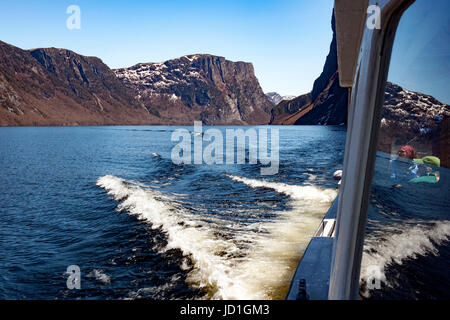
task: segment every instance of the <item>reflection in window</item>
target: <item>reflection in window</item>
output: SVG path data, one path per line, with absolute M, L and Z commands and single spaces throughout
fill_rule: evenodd
M 370 196 L 369 217 L 365 240 L 361 276 L 361 296 L 374 299 L 401 299 L 450 298 L 450 188 L 450 152 L 449 147 L 450 89 L 450 0 L 417 0 L 403 15 L 396 34 L 382 111 L 374 175 Z M 381 279 L 381 289 L 367 289 L 367 285 L 375 276 Z

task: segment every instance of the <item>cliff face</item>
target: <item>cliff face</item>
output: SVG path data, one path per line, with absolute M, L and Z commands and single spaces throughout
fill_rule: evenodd
M 305 107 L 311 104 L 311 93 L 308 93 L 297 97 L 291 100 L 282 101 L 275 106 L 272 111 L 271 124 L 278 125 L 293 125 L 298 119 L 304 107 Z
M 141 107 L 127 91 L 114 74 L 100 59 L 92 57 L 85 57 L 68 50 L 51 48 L 26 51 L 0 41 L 0 125 L 88 125 L 157 123 L 157 118 L 149 114 L 145 108 Z
M 321 74 L 315 81 L 313 85 L 313 88 L 311 92 L 313 102 L 322 92 L 328 86 L 331 79 L 335 74 L 338 69 L 337 54 L 337 41 L 334 12 L 332 18 L 331 25 L 333 33 L 332 41 L 330 45 L 329 53 L 327 56 L 323 70 Z
M 443 151 L 445 146 L 448 150 L 448 120 L 450 117 L 450 106 L 442 103 L 433 97 L 425 94 L 409 91 L 393 83 L 387 82 L 385 96 L 385 101 L 381 113 L 381 128 L 378 143 L 378 149 L 389 153 L 400 146 L 406 144 L 410 144 L 420 150 L 429 150 L 431 146 L 432 154 L 441 158 L 448 157 L 447 153 Z M 447 134 L 446 139 L 442 137 Z
M 51 48 L 26 51 L 0 41 L 0 125 L 96 125 L 129 124 L 192 124 L 194 120 L 201 120 L 206 124 L 265 124 L 269 122 L 272 105 L 262 91 L 255 76 L 252 64 L 241 62 L 232 62 L 220 57 L 208 55 L 199 55 L 187 56 L 162 63 L 140 64 L 130 68 L 113 71 L 98 58 L 82 56 L 68 50 Z
M 310 105 L 306 106 L 307 112 L 302 116 L 298 118 L 294 124 L 301 125 L 310 125 L 314 124 L 323 125 L 340 125 L 347 124 L 348 94 L 348 89 L 340 87 L 338 76 L 339 76 L 337 70 L 328 81 L 327 85 L 313 101 Z
M 114 71 L 117 77 L 150 112 L 160 117 L 163 123 L 182 124 L 190 124 L 195 120 L 200 120 L 207 124 L 265 124 L 269 123 L 272 105 L 264 94 L 255 76 L 252 64 L 243 62 L 231 62 L 222 57 L 207 55 L 190 55 L 160 63 L 148 63 L 136 65 L 130 68 L 118 69 Z
M 441 158 L 444 164 L 450 165 L 448 153 L 448 144 L 449 138 L 447 133 L 450 115 L 450 106 L 440 102 L 433 97 L 425 94 L 409 91 L 395 84 L 388 82 L 385 91 L 385 100 L 381 116 L 381 128 L 377 149 L 390 153 L 400 146 L 409 143 L 421 150 L 427 150 L 431 148 L 429 152 Z M 271 124 L 300 125 L 313 125 L 317 124 L 328 125 L 347 124 L 348 89 L 339 86 L 337 55 L 337 47 L 334 14 L 332 20 L 333 37 L 330 48 L 322 73 L 315 81 L 311 93 L 300 96 L 290 101 L 283 101 L 273 107 Z
M 329 53 L 326 59 L 322 73 L 315 81 L 311 93 L 300 96 L 288 102 L 282 102 L 273 108 L 271 122 L 273 124 L 283 124 L 290 125 L 294 124 L 301 125 L 314 125 L 318 124 L 325 125 L 332 125 L 347 124 L 348 89 L 340 87 L 339 80 L 337 57 L 337 45 L 334 13 L 331 22 L 333 32 L 333 36 Z

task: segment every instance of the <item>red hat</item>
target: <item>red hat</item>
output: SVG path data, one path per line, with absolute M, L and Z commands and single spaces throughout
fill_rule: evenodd
M 402 150 L 406 153 L 407 157 L 407 158 L 412 159 L 414 159 L 416 157 L 416 153 L 414 149 L 410 146 L 408 145 L 406 145 L 400 148 L 400 150 Z

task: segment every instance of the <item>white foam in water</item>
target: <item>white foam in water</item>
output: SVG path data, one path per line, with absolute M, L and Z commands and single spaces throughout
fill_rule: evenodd
M 171 199 L 153 190 L 128 183 L 121 179 L 113 176 L 108 175 L 97 180 L 97 184 L 107 190 L 109 194 L 113 196 L 116 201 L 122 201 L 117 208 L 120 210 L 124 210 L 141 218 L 146 220 L 152 224 L 152 229 L 161 228 L 167 235 L 167 239 L 168 243 L 165 250 L 175 248 L 179 249 L 186 255 L 190 255 L 197 269 L 201 270 L 202 274 L 194 276 L 198 286 L 204 286 L 211 285 L 217 287 L 219 291 L 224 287 L 226 287 L 229 280 L 226 276 L 232 263 L 223 259 L 217 252 L 233 252 L 238 249 L 234 244 L 215 237 L 212 230 L 200 225 L 196 220 L 198 220 L 182 208 L 171 205 Z
M 366 235 L 364 252 L 362 260 L 360 279 L 366 282 L 372 276 L 371 267 L 376 266 L 381 272 L 381 276 L 380 281 L 389 286 L 396 285 L 393 283 L 389 283 L 386 278 L 385 274 L 385 270 L 389 265 L 394 264 L 401 265 L 405 259 L 411 258 L 413 259 L 428 254 L 437 254 L 437 249 L 435 245 L 439 245 L 443 242 L 450 239 L 450 221 L 436 221 L 431 224 L 418 221 L 415 225 L 410 222 L 407 224 L 398 224 L 382 227 L 379 231 Z M 366 291 L 362 292 L 366 297 L 370 294 Z
M 195 268 L 189 275 L 187 281 L 192 286 L 205 288 L 209 293 L 206 298 L 219 299 L 283 299 L 286 293 L 292 276 L 299 260 L 324 214 L 337 194 L 336 190 L 324 190 L 309 186 L 295 186 L 237 177 L 229 176 L 233 180 L 244 183 L 254 188 L 266 187 L 290 196 L 292 209 L 283 213 L 274 220 L 250 225 L 246 228 L 241 225 L 215 219 L 208 222 L 200 221 L 201 217 L 193 215 L 176 203 L 175 199 L 164 195 L 150 188 L 112 176 L 106 176 L 98 179 L 97 184 L 105 189 L 117 201 L 122 201 L 118 207 L 151 223 L 153 228 L 161 228 L 166 233 L 168 244 L 163 250 L 174 248 L 180 249 L 185 255 L 190 256 Z M 225 238 L 220 237 L 225 232 L 229 232 Z
M 264 224 L 264 229 L 269 232 L 263 236 L 259 237 L 254 248 L 248 255 L 248 260 L 239 267 L 239 272 L 248 278 L 242 277 L 242 281 L 245 281 L 250 295 L 253 290 L 264 290 L 264 296 L 259 298 L 275 298 L 280 299 L 284 298 L 291 280 L 299 261 L 305 250 L 310 240 L 320 223 L 324 215 L 337 195 L 337 191 L 330 189 L 322 189 L 312 186 L 298 186 L 240 177 L 229 175 L 234 181 L 241 182 L 253 188 L 268 188 L 291 197 L 291 210 L 283 212 L 277 220 Z M 250 270 L 246 275 L 245 270 Z
M 91 277 L 100 282 L 104 284 L 109 284 L 111 281 L 110 277 L 101 270 L 93 269 L 88 275 L 88 277 Z
M 269 181 L 252 179 L 247 178 L 228 175 L 232 180 L 244 183 L 254 188 L 267 188 L 272 189 L 279 193 L 281 193 L 291 197 L 294 200 L 300 201 L 301 200 L 310 201 L 314 201 L 328 204 L 333 201 L 337 194 L 336 190 L 330 189 L 322 189 L 312 186 L 302 186 L 290 185 L 282 183 L 270 182 Z

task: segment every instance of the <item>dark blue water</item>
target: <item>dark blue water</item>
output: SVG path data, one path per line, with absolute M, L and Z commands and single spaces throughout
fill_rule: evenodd
M 260 176 L 261 164 L 175 165 L 171 160 L 171 134 L 177 127 L 82 127 L 0 128 L 0 299 L 231 299 L 283 299 L 298 262 L 312 235 L 337 193 L 337 183 L 333 178 L 333 171 L 342 168 L 345 142 L 345 127 L 297 126 L 269 127 L 280 129 L 279 173 L 272 176 Z M 436 275 L 448 284 L 448 275 L 441 268 L 448 268 L 448 217 L 440 205 L 430 215 L 423 208 L 410 212 L 406 204 L 415 199 L 401 200 L 412 191 L 407 188 L 394 193 L 389 183 L 377 180 L 374 187 L 363 267 L 372 264 L 382 266 L 387 279 L 381 290 L 365 292 L 371 298 L 391 298 L 439 297 L 449 292 L 445 284 L 426 290 L 427 282 L 436 286 Z M 81 290 L 68 290 L 66 268 L 75 264 L 81 269 Z M 396 252 L 399 242 L 417 244 Z M 384 170 L 383 165 L 377 164 L 377 170 Z M 223 133 L 227 127 L 218 127 Z
M 143 298 L 160 299 L 189 298 L 283 298 L 299 258 L 315 228 L 334 197 L 337 183 L 332 178 L 333 171 L 341 168 L 344 150 L 345 130 L 341 127 L 280 127 L 280 167 L 277 176 L 260 176 L 260 164 L 202 165 L 174 165 L 169 154 L 176 143 L 169 140 L 176 127 L 153 127 L 84 127 L 0 128 L 0 299 L 128 299 Z M 66 285 L 68 265 L 78 265 L 81 271 L 81 290 L 69 290 Z M 274 182 L 272 186 L 262 188 L 251 184 L 263 181 Z M 292 186 L 292 195 L 280 191 L 284 183 Z M 248 276 L 260 272 L 253 282 Z M 296 220 L 303 213 L 304 220 Z M 234 181 L 240 178 L 249 179 L 244 181 Z
M 392 180 L 389 169 L 391 160 L 398 161 L 386 153 L 380 152 L 377 155 L 374 176 L 370 198 L 369 219 L 367 228 L 361 275 L 361 293 L 363 297 L 373 299 L 450 299 L 450 293 L 450 169 L 442 167 L 433 169 L 439 171 L 440 180 L 436 183 L 402 181 Z M 367 270 L 371 266 L 380 267 L 382 278 L 380 289 L 366 290 L 365 281 L 370 274 Z

